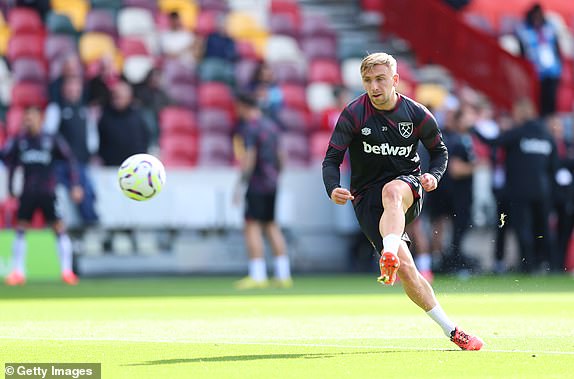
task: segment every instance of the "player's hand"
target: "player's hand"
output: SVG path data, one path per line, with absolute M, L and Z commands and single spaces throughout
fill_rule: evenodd
M 429 192 L 434 190 L 437 188 L 438 182 L 435 176 L 431 174 L 427 173 L 425 173 L 420 177 L 421 184 L 423 188 L 426 192 Z
M 354 200 L 354 196 L 351 195 L 350 191 L 344 188 L 335 188 L 331 193 L 331 198 L 333 202 L 339 205 L 344 205 L 349 200 Z
M 83 188 L 80 186 L 75 186 L 71 188 L 71 192 L 70 194 L 72 199 L 75 203 L 79 203 L 83 200 L 84 194 Z

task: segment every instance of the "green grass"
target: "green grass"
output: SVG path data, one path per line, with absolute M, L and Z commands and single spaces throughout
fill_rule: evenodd
M 443 336 L 439 328 L 405 297 L 399 285 L 392 288 L 379 286 L 371 276 L 296 277 L 296 286 L 289 290 L 263 290 L 239 292 L 232 289 L 233 278 L 207 277 L 184 278 L 83 280 L 78 287 L 65 287 L 56 283 L 31 283 L 21 288 L 0 287 L 0 362 L 102 362 L 102 378 L 397 378 L 571 378 L 574 371 L 574 279 L 570 277 L 484 277 L 463 281 L 440 277 L 434 285 L 443 306 L 453 319 L 469 331 L 479 334 L 488 345 L 482 352 L 461 352 Z

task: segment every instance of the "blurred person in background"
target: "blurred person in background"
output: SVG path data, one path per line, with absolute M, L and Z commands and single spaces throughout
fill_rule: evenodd
M 252 78 L 248 84 L 246 91 L 250 92 L 255 96 L 258 105 L 265 115 L 270 118 L 281 127 L 281 125 L 278 114 L 283 106 L 284 100 L 284 96 L 282 90 L 275 80 L 273 71 L 268 63 L 264 61 L 261 61 L 255 70 Z
M 178 12 L 174 11 L 168 14 L 168 24 L 167 29 L 161 32 L 160 37 L 160 44 L 164 57 L 168 59 L 174 58 L 191 67 L 194 67 L 198 59 L 200 54 L 198 41 L 193 33 L 185 28 Z
M 114 58 L 110 56 L 103 56 L 100 60 L 90 63 L 87 68 L 87 76 L 89 79 L 87 83 L 86 94 L 87 92 L 87 102 L 90 107 L 94 107 L 101 111 L 101 109 L 109 104 L 111 96 L 112 89 L 121 79 L 120 74 L 115 66 Z
M 134 105 L 133 100 L 133 90 L 129 83 L 120 80 L 112 89 L 110 105 L 104 108 L 103 112 L 98 124 L 99 146 L 99 156 L 102 160 L 103 166 L 114 166 L 119 167 L 125 159 L 134 154 L 147 152 L 149 145 L 149 136 L 148 127 L 144 121 L 140 111 Z
M 236 44 L 232 37 L 228 34 L 226 25 L 227 17 L 223 14 L 221 14 L 217 17 L 215 30 L 207 35 L 204 39 L 199 48 L 201 52 L 201 59 L 212 58 L 218 58 L 226 60 L 230 62 L 235 62 L 239 57 Z
M 24 179 L 23 188 L 18 200 L 19 204 L 15 229 L 15 239 L 13 245 L 13 270 L 5 279 L 6 284 L 12 286 L 25 284 L 26 280 L 25 262 L 26 252 L 26 246 L 25 233 L 31 222 L 36 209 L 41 211 L 45 220 L 53 229 L 56 235 L 57 248 L 59 255 L 62 281 L 70 285 L 78 284 L 78 279 L 72 269 L 73 254 L 71 241 L 66 231 L 65 225 L 57 211 L 55 187 L 56 186 L 55 163 L 56 159 L 65 159 L 70 166 L 71 197 L 74 202 L 78 203 L 82 200 L 83 192 L 80 182 L 74 156 L 64 139 L 59 136 L 42 132 L 43 115 L 42 110 L 36 107 L 29 107 L 25 110 L 23 122 L 23 133 L 8 141 L 2 153 L 2 157 L 8 168 L 8 191 L 11 198 L 15 197 L 14 180 L 15 169 L 22 166 L 24 173 Z
M 59 134 L 64 138 L 71 149 L 77 161 L 79 178 L 84 194 L 82 201 L 77 206 L 84 227 L 95 225 L 100 221 L 95 208 L 96 195 L 89 170 L 90 161 L 97 148 L 97 133 L 95 120 L 89 118 L 90 114 L 89 110 L 83 101 L 83 81 L 81 77 L 75 76 L 70 76 L 65 78 L 62 84 L 62 91 L 60 103 L 53 102 L 49 104 L 46 110 L 44 122 L 44 132 L 52 134 Z M 56 167 L 58 182 L 70 188 L 72 183 L 69 181 L 71 168 L 69 162 L 57 160 Z
M 574 222 L 574 145 L 571 141 L 567 139 L 564 133 L 564 124 L 559 115 L 552 115 L 547 120 L 549 130 L 553 136 L 556 147 L 558 158 L 558 165 L 555 177 L 553 183 L 553 213 L 556 219 L 555 232 L 556 237 L 555 239 L 557 251 L 554 267 L 559 268 L 564 268 L 568 244 L 571 238 Z
M 549 220 L 553 182 L 558 164 L 556 148 L 553 139 L 542 120 L 537 117 L 537 113 L 534 105 L 530 99 L 523 98 L 516 101 L 513 106 L 513 118 L 515 126 L 509 130 L 502 133 L 497 137 L 488 139 L 475 129 L 475 134 L 484 142 L 492 146 L 498 146 L 504 149 L 506 153 L 505 168 L 506 176 L 505 193 L 509 200 L 510 212 L 508 219 L 517 236 L 522 257 L 519 270 L 526 273 L 532 273 L 541 268 L 545 270 L 560 270 L 555 266 L 556 258 L 556 249 L 552 249 L 551 235 L 549 229 Z
M 148 126 L 150 138 L 150 145 L 157 145 L 160 131 L 159 120 L 159 115 L 162 109 L 170 104 L 170 99 L 161 87 L 161 72 L 158 68 L 153 68 L 142 83 L 134 85 L 133 89 L 134 95 L 134 103 L 140 110 L 145 121 Z
M 464 105 L 455 111 L 452 117 L 443 129 L 443 138 L 449 152 L 449 162 L 447 170 L 438 189 L 428 195 L 428 206 L 433 232 L 431 243 L 433 252 L 443 252 L 440 265 L 440 271 L 448 273 L 468 274 L 477 268 L 475 263 L 463 252 L 462 241 L 472 222 L 471 214 L 473 201 L 473 175 L 475 167 L 475 154 L 473 148 L 472 138 L 469 131 L 474 124 L 476 116 L 475 110 L 470 105 Z M 450 223 L 452 227 L 452 234 L 448 247 L 444 247 L 446 230 Z
M 285 239 L 281 230 L 275 219 L 275 208 L 278 180 L 282 165 L 283 158 L 279 146 L 280 130 L 272 121 L 265 117 L 257 105 L 256 99 L 251 94 L 238 94 L 237 99 L 237 112 L 243 123 L 242 134 L 245 149 L 240 160 L 241 173 L 240 180 L 235 189 L 235 203 L 239 204 L 243 195 L 245 200 L 245 218 L 244 233 L 249 257 L 248 276 L 235 283 L 237 289 L 265 288 L 269 285 L 265 260 L 263 235 L 265 234 L 270 243 L 275 258 L 273 286 L 284 288 L 288 288 L 292 286 L 289 257 L 286 252 L 286 246 Z
M 55 103 L 60 103 L 62 100 L 62 86 L 67 77 L 83 77 L 83 67 L 79 56 L 75 53 L 70 53 L 61 58 L 61 62 L 53 62 L 54 65 L 61 65 L 61 71 L 57 78 L 50 82 L 48 86 L 48 93 L 49 101 Z
M 537 3 L 526 11 L 525 19 L 523 23 L 519 25 L 516 32 L 520 45 L 521 55 L 532 63 L 537 71 L 540 82 L 540 92 L 539 96 L 540 112 L 541 117 L 554 113 L 556 110 L 556 101 L 559 83 L 562 71 L 562 59 L 559 45 L 558 32 L 554 25 L 547 20 L 541 5 Z
M 334 106 L 328 108 L 323 111 L 322 120 L 322 125 L 326 125 L 329 126 L 329 131 L 335 130 L 334 129 L 341 112 L 350 101 L 352 100 L 353 96 L 352 91 L 344 85 L 333 86 L 333 96 L 335 100 Z
M 120 81 L 112 88 L 110 105 L 104 108 L 98 124 L 99 146 L 98 154 L 104 166 L 118 168 L 125 159 L 130 156 L 139 153 L 144 153 L 148 151 L 150 141 L 148 128 L 139 110 L 133 104 L 133 91 L 129 83 Z M 113 248 L 113 233 L 108 233 L 104 239 L 103 246 L 104 252 L 109 253 Z M 133 230 L 122 230 L 129 235 L 134 253 L 138 250 L 137 242 Z
M 454 324 L 446 314 L 439 303 L 430 284 L 418 271 L 408 246 L 409 240 L 404 227 L 418 217 L 422 209 L 423 192 L 433 192 L 447 169 L 448 153 L 434 116 L 422 105 L 396 92 L 399 81 L 396 59 L 387 53 L 372 53 L 361 61 L 360 72 L 365 93 L 346 106 L 342 113 L 332 134 L 323 163 L 323 180 L 328 197 L 336 204 L 343 205 L 351 200 L 361 228 L 381 257 L 379 262 L 381 274 L 377 281 L 386 285 L 393 285 L 398 275 L 407 296 L 441 327 L 445 335 L 462 350 L 480 350 L 484 344 L 480 338 L 465 333 Z M 340 186 L 340 166 L 348 149 L 351 165 L 351 191 Z M 430 156 L 428 172 L 422 172 L 417 151 L 419 142 L 423 143 Z
M 510 213 L 510 199 L 508 191 L 505 190 L 506 184 L 506 167 L 505 163 L 506 157 L 506 153 L 505 149 L 499 146 L 491 147 L 490 161 L 491 160 L 492 179 L 491 183 L 492 187 L 492 191 L 496 202 L 496 211 L 497 216 L 495 222 L 495 260 L 493 270 L 494 274 L 502 274 L 506 273 L 508 269 L 505 260 L 506 239 L 508 232 L 510 226 L 506 224 L 507 218 Z M 484 129 L 477 128 L 480 133 L 488 138 L 495 138 L 514 127 L 511 115 L 502 114 L 498 119 L 497 125 L 498 129 L 489 133 Z

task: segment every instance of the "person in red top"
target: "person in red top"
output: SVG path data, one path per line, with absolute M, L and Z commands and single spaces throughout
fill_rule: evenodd
M 360 71 L 365 93 L 353 101 L 343 110 L 332 134 L 323 164 L 323 178 L 327 194 L 334 203 L 342 205 L 351 200 L 361 228 L 381 256 L 380 263 L 381 275 L 377 280 L 384 284 L 393 285 L 398 274 L 408 297 L 440 325 L 447 337 L 463 350 L 480 350 L 484 343 L 481 339 L 463 332 L 450 320 L 438 302 L 430 285 L 418 271 L 407 245 L 408 237 L 404 232 L 406 223 L 412 222 L 420 213 L 422 206 L 423 191 L 433 191 L 446 170 L 448 154 L 435 118 L 424 106 L 395 91 L 399 81 L 396 59 L 385 53 L 373 53 L 363 59 Z M 351 164 L 351 190 L 340 187 L 340 165 L 348 148 Z M 422 174 L 417 149 L 420 141 L 429 152 L 430 160 L 428 172 Z

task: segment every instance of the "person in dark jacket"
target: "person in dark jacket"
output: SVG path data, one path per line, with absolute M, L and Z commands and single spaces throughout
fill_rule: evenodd
M 133 94 L 131 86 L 125 82 L 118 82 L 112 89 L 110 106 L 104 108 L 101 118 L 98 125 L 99 139 L 99 155 L 104 166 L 119 166 L 125 159 L 134 154 L 147 152 L 149 141 L 149 131 L 139 110 L 133 106 Z
M 44 130 L 49 133 L 59 134 L 66 140 L 78 162 L 79 177 L 84 193 L 83 201 L 78 204 L 78 210 L 84 226 L 94 225 L 98 223 L 99 218 L 95 209 L 95 193 L 89 169 L 89 164 L 95 148 L 96 133 L 95 128 L 95 122 L 90 122 L 90 112 L 83 100 L 83 79 L 78 76 L 70 76 L 63 79 L 61 98 L 59 102 L 50 103 L 47 108 L 44 124 Z M 58 181 L 69 188 L 71 184 L 69 180 L 70 166 L 66 161 L 57 160 L 56 167 Z M 90 147 L 90 141 L 94 142 Z M 93 126 L 90 131 L 90 125 Z
M 126 158 L 138 153 L 146 153 L 149 146 L 149 130 L 138 108 L 133 105 L 133 95 L 131 86 L 127 82 L 120 81 L 112 89 L 110 106 L 105 107 L 98 125 L 99 139 L 99 155 L 104 166 L 119 167 Z M 104 238 L 103 247 L 104 252 L 110 252 L 113 248 L 113 233 L 109 232 Z M 128 233 L 134 252 L 138 251 L 137 242 L 132 229 L 118 231 Z
M 552 185 L 557 166 L 557 156 L 556 147 L 552 137 L 548 132 L 545 125 L 537 116 L 534 104 L 528 99 L 520 99 L 513 105 L 513 116 L 515 123 L 515 127 L 502 133 L 496 139 L 488 139 L 484 137 L 475 130 L 476 135 L 484 142 L 490 145 L 503 147 L 506 152 L 505 170 L 506 174 L 506 182 L 504 190 L 509 200 L 510 208 L 509 221 L 517 235 L 522 256 L 521 263 L 521 272 L 534 272 L 541 264 L 548 264 L 552 265 L 555 260 L 549 228 L 550 201 L 552 193 Z M 551 270 L 558 268 L 550 265 Z

